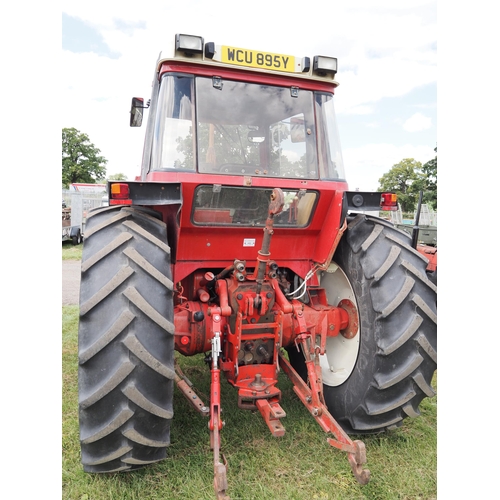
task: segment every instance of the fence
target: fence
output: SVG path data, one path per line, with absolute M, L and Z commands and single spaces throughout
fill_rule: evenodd
M 422 204 L 419 222 L 419 225 L 426 226 L 437 226 L 437 212 L 433 211 L 432 207 L 426 204 Z M 415 209 L 412 220 L 403 219 L 403 215 L 402 212 L 401 207 L 398 203 L 398 210 L 390 212 L 391 222 L 395 224 L 407 224 L 411 225 L 415 223 L 416 213 Z
M 82 200 L 82 204 L 84 215 L 85 216 L 88 211 L 92 209 L 107 205 L 107 196 L 105 192 L 99 193 L 77 192 L 64 189 L 62 191 L 62 200 L 66 205 L 67 208 L 71 208 L 72 201 L 72 197 L 79 196 Z

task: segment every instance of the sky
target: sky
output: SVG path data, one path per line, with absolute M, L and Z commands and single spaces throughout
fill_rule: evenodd
M 311 1 L 304 4 L 255 0 L 248 3 L 222 0 L 215 3 L 192 0 L 177 2 L 142 1 L 140 5 L 121 3 L 117 10 L 115 2 L 63 0 L 62 5 L 61 110 L 62 126 L 75 128 L 85 133 L 107 160 L 107 174 L 124 173 L 130 181 L 139 174 L 145 128 L 129 128 L 129 110 L 132 96 L 149 98 L 155 63 L 160 51 L 169 46 L 176 32 L 203 36 L 206 41 L 299 56 L 323 55 L 337 57 L 339 69 L 336 78 L 340 84 L 336 92 L 335 104 L 345 169 L 349 188 L 369 191 L 378 189 L 380 177 L 404 158 L 413 158 L 423 164 L 434 158 L 437 144 L 437 5 L 435 0 L 379 0 L 375 2 L 364 0 L 328 2 Z

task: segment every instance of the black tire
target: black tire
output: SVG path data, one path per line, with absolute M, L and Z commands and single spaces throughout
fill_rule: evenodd
M 359 214 L 350 222 L 334 256 L 334 260 L 348 279 L 357 303 L 359 319 L 359 336 L 355 363 L 344 382 L 334 386 L 327 385 L 323 376 L 325 402 L 330 412 L 348 434 L 376 433 L 399 427 L 406 416 L 414 417 L 419 415 L 418 407 L 422 399 L 435 395 L 430 383 L 437 366 L 437 288 L 426 276 L 426 260 L 410 246 L 410 238 L 406 234 L 380 219 Z M 306 375 L 303 357 L 294 349 L 289 349 L 290 362 L 302 377 Z
M 136 469 L 165 458 L 170 439 L 170 425 L 173 411 L 174 347 L 173 305 L 170 260 L 170 250 L 167 244 L 166 226 L 152 210 L 137 208 L 106 207 L 93 211 L 87 217 L 86 234 L 83 251 L 80 297 L 79 352 L 79 414 L 82 463 L 86 472 L 111 472 Z
M 78 230 L 76 235 L 73 235 L 72 238 L 72 245 L 77 245 L 81 243 L 82 241 L 81 233 L 80 230 Z

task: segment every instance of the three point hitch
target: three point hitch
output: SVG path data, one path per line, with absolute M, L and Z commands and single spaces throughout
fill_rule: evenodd
M 217 275 L 206 275 L 206 300 L 201 306 L 195 302 L 184 304 L 184 310 L 200 311 L 193 323 L 186 322 L 186 314 L 179 314 L 176 335 L 185 340 L 181 348 L 187 354 L 195 354 L 189 348 L 202 330 L 201 344 L 212 349 L 209 357 L 211 376 L 210 403 L 205 405 L 177 366 L 176 380 L 179 388 L 201 415 L 209 416 L 210 443 L 214 458 L 214 489 L 218 500 L 229 500 L 227 493 L 227 463 L 221 453 L 220 433 L 224 424 L 221 418 L 220 378 L 223 371 L 228 382 L 238 389 L 239 408 L 259 410 L 274 437 L 280 437 L 286 433 L 280 420 L 287 415 L 280 405 L 281 392 L 276 386 L 280 369 L 292 380 L 294 391 L 325 433 L 329 434 L 326 442 L 346 453 L 355 478 L 363 486 L 370 480 L 370 471 L 362 468 L 366 461 L 365 445 L 360 441 L 352 441 L 329 412 L 324 400 L 320 356 L 326 353 L 326 338 L 341 334 L 351 339 L 357 330 L 357 314 L 353 303 L 345 299 L 336 307 L 329 305 L 323 290 L 317 287 L 308 288 L 311 301 L 309 307 L 296 298 L 286 298 L 279 286 L 275 263 L 270 260 L 270 244 L 273 233 L 273 217 L 283 209 L 284 195 L 280 189 L 274 189 L 270 201 L 261 249 L 257 257 L 257 266 L 252 273 L 247 274 L 244 261 L 235 260 L 234 264 Z M 307 375 L 307 382 L 302 379 L 284 355 L 281 348 L 294 346 L 303 353 Z M 315 265 L 304 281 L 302 297 L 306 290 L 305 283 L 319 267 Z M 214 302 L 209 303 L 208 296 L 218 297 Z

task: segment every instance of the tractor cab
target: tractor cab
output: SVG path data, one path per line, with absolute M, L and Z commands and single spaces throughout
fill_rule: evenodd
M 170 57 L 161 55 L 157 63 L 154 85 L 158 87 L 157 100 L 151 110 L 148 132 L 151 146 L 145 152 L 143 163 L 143 177 L 152 172 L 193 172 L 262 178 L 317 179 L 341 180 L 345 178 L 333 103 L 334 80 L 337 64 L 337 59 L 313 57 L 313 68 L 308 57 L 302 58 L 203 43 L 202 37 L 179 35 L 176 39 L 174 54 Z M 138 106 L 133 104 L 144 100 L 134 99 L 131 112 L 133 116 Z

